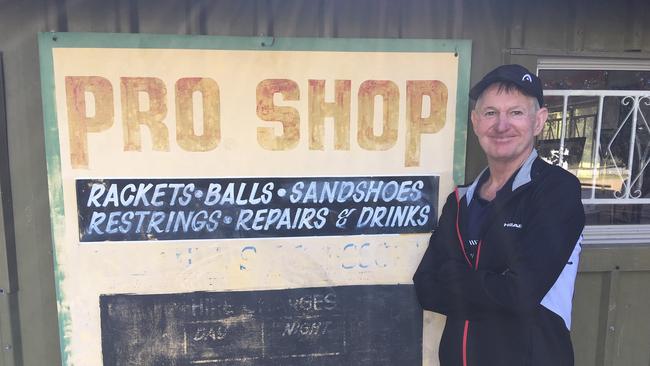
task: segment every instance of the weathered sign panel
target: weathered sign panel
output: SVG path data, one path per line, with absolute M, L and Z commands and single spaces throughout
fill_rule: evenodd
M 314 236 L 316 232 L 321 236 L 414 233 L 430 232 L 435 226 L 438 198 L 438 176 L 375 176 L 355 177 L 266 178 L 156 179 L 77 179 L 76 184 L 79 237 L 80 242 L 250 238 Z
M 105 365 L 218 364 L 267 365 L 394 365 L 398 364 L 417 365 L 422 363 L 422 328 L 414 325 L 422 323 L 422 312 L 416 307 L 403 307 L 404 301 L 413 296 L 412 287 L 405 285 L 358 286 L 326 287 L 277 290 L 208 293 L 203 292 L 157 295 L 104 295 L 100 297 L 103 357 Z
M 325 39 L 285 39 L 59 33 L 40 34 L 42 78 L 52 225 L 63 361 L 67 365 L 222 365 L 361 365 L 428 364 L 433 356 L 423 350 L 423 318 L 413 293 L 411 276 L 425 248 L 443 200 L 455 181 L 462 180 L 469 71 L 469 43 L 464 41 Z

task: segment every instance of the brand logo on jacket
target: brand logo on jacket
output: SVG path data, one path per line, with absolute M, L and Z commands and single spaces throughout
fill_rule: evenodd
M 522 227 L 523 226 L 519 223 L 509 222 L 508 223 L 504 223 L 503 227 L 508 227 L 521 229 Z

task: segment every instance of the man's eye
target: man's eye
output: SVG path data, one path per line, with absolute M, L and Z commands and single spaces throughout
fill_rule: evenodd
M 494 111 L 486 111 L 484 114 L 484 116 L 489 117 L 496 115 L 496 112 Z
M 511 115 L 517 116 L 521 116 L 525 113 L 522 112 L 524 111 L 517 110 L 510 112 L 513 114 Z

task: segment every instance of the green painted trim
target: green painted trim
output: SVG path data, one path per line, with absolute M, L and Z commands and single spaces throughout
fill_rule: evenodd
M 62 287 L 64 273 L 58 264 L 57 255 L 57 245 L 63 245 L 64 225 L 65 212 L 64 211 L 63 192 L 61 171 L 60 148 L 57 121 L 56 109 L 54 75 L 52 50 L 53 44 L 49 34 L 41 33 L 38 37 L 39 46 L 40 72 L 44 122 L 45 147 L 48 176 L 51 228 L 55 282 L 59 327 L 60 346 L 63 365 L 69 365 L 69 350 L 70 336 L 65 330 L 70 329 L 71 323 L 69 309 L 65 304 L 65 294 Z
M 458 45 L 457 52 L 459 59 L 456 104 L 456 120 L 455 129 L 454 152 L 453 172 L 454 184 L 459 185 L 464 184 L 465 176 L 466 147 L 469 104 L 469 96 L 471 60 L 471 41 L 457 41 Z
M 60 346 L 63 365 L 68 365 L 70 361 L 69 347 L 71 335 L 66 333 L 71 324 L 69 309 L 65 304 L 65 294 L 62 287 L 65 274 L 58 264 L 56 248 L 62 245 L 65 218 L 62 184 L 60 146 L 57 122 L 52 48 L 75 48 L 212 49 L 290 51 L 391 52 L 453 52 L 459 57 L 453 167 L 453 179 L 456 184 L 463 184 L 464 177 L 465 151 L 467 128 L 468 97 L 471 55 L 471 41 L 465 40 L 395 39 L 323 38 L 224 37 L 214 36 L 105 33 L 50 33 L 39 33 L 41 84 L 43 103 L 45 143 L 50 201 L 50 211 L 54 256 L 54 262 L 59 323 Z
M 63 33 L 51 32 L 39 34 L 39 38 L 49 47 L 74 48 L 133 48 L 190 49 L 222 49 L 245 50 L 271 50 L 284 51 L 288 50 L 307 51 L 354 51 L 358 52 L 371 51 L 400 52 L 455 52 L 462 48 L 469 47 L 469 41 L 459 40 L 403 39 L 394 39 L 328 38 L 304 38 L 245 37 L 219 36 L 187 35 L 132 34 L 122 33 Z

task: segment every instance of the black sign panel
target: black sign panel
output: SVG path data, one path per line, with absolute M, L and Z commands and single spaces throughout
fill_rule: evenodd
M 275 178 L 173 179 L 81 179 L 76 181 L 79 233 L 81 242 L 245 238 L 416 233 L 430 232 L 436 225 L 438 193 L 438 176 L 380 177 Z
M 280 290 L 210 293 L 204 292 L 158 295 L 101 295 L 100 300 L 103 365 L 178 365 L 255 365 L 390 366 L 398 365 L 407 366 L 422 365 L 422 313 L 411 285 L 378 285 L 374 286 L 350 286 Z

